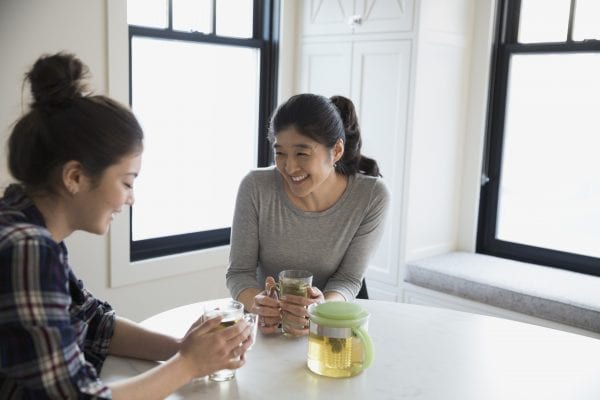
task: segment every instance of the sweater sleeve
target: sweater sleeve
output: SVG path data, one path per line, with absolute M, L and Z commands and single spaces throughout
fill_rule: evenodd
M 229 258 L 229 263 L 226 275 L 226 284 L 231 294 L 232 298 L 237 299 L 242 291 L 247 288 L 259 288 L 263 286 L 257 282 L 257 273 L 259 253 L 259 218 L 257 189 L 250 172 L 241 182 L 237 195 L 233 222 L 231 232 L 231 246 Z
M 364 275 L 370 260 L 380 241 L 385 227 L 385 219 L 388 211 L 390 199 L 389 191 L 381 179 L 377 179 L 371 190 L 368 205 L 362 214 L 362 220 L 346 251 L 341 263 L 335 273 L 329 278 L 323 292 L 334 291 L 339 293 L 348 301 L 354 299 L 359 292 Z

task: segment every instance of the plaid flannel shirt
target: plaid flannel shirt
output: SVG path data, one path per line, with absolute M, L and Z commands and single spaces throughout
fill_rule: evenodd
M 64 243 L 54 243 L 46 227 L 42 216 L 20 186 L 11 184 L 0 201 L 0 398 L 71 399 L 111 398 L 111 390 L 97 377 L 107 354 L 115 323 L 115 316 L 109 304 L 95 299 L 83 286 L 82 282 L 76 278 L 67 261 L 67 251 Z

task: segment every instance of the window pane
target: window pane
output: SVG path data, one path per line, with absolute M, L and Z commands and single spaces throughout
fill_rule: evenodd
M 212 33 L 212 0 L 173 0 L 173 26 L 174 30 L 185 31 L 192 31 L 206 33 Z
M 132 106 L 142 125 L 146 136 L 142 171 L 135 185 L 136 202 L 133 207 L 132 238 L 138 240 L 229 227 L 231 223 L 238 185 L 245 174 L 257 165 L 257 127 L 259 83 L 259 49 L 133 37 L 132 44 Z
M 168 27 L 168 0 L 127 0 L 127 20 L 129 25 L 134 25 L 160 28 L 164 28 Z
M 600 101 L 600 54 L 572 54 L 568 55 L 513 55 L 508 86 L 507 107 L 496 234 L 497 239 L 596 257 L 600 257 L 600 160 L 597 153 L 600 146 L 600 123 L 598 107 Z
M 573 39 L 579 41 L 586 39 L 600 39 L 600 0 L 577 0 L 573 33 Z
M 543 42 L 564 42 L 567 38 L 569 13 L 570 11 L 570 0 L 522 0 L 520 17 L 518 41 L 522 43 Z
M 217 1 L 216 20 L 216 34 L 220 36 L 224 36 L 246 38 L 251 38 L 253 35 L 253 0 L 229 0 L 225 1 Z

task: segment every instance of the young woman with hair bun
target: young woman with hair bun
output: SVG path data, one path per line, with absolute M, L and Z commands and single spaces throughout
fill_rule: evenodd
M 263 168 L 252 171 L 242 180 L 238 193 L 232 229 L 230 258 L 226 281 L 232 297 L 245 304 L 246 309 L 261 315 L 261 332 L 266 333 L 278 332 L 282 312 L 287 314 L 286 318 L 305 329 L 292 330 L 295 335 L 308 335 L 306 305 L 327 300 L 350 301 L 358 294 L 370 258 L 382 235 L 390 195 L 382 181 L 377 162 L 361 154 L 361 134 L 354 106 L 350 99 L 340 96 L 326 97 L 313 94 L 300 94 L 290 98 L 276 109 L 271 119 L 269 137 L 275 152 L 275 167 Z M 308 298 L 287 295 L 285 300 L 269 297 L 264 290 L 264 282 L 272 282 L 279 272 L 288 269 L 308 270 L 314 275 Z
M 33 100 L 29 111 L 17 121 L 8 141 L 8 158 L 9 170 L 17 182 L 9 186 L 0 200 L 0 398 L 65 399 L 161 399 L 193 379 L 223 369 L 235 369 L 244 364 L 243 354 L 250 344 L 250 328 L 243 322 L 215 332 L 221 318 L 194 322 L 182 340 L 152 332 L 131 321 L 117 316 L 108 303 L 96 299 L 76 276 L 69 264 L 64 239 L 77 230 L 100 234 L 106 233 L 113 216 L 134 202 L 133 184 L 140 170 L 143 145 L 142 129 L 131 111 L 108 97 L 88 94 L 83 83 L 87 69 L 79 59 L 69 54 L 60 53 L 39 58 L 25 77 L 31 85 Z M 162 364 L 136 377 L 107 385 L 99 379 L 99 373 L 107 354 L 151 360 L 166 360 Z

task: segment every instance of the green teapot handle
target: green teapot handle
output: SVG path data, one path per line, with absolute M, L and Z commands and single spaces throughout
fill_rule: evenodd
M 373 344 L 371 339 L 367 332 L 363 327 L 352 328 L 353 333 L 360 339 L 363 345 L 365 353 L 365 358 L 363 366 L 363 369 L 367 369 L 371 364 L 373 360 Z

